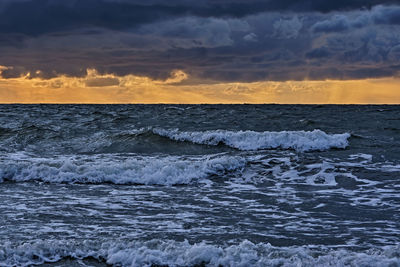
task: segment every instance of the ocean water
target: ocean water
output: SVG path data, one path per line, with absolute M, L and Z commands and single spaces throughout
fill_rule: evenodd
M 0 105 L 0 266 L 242 266 L 400 266 L 400 106 L 274 105 Z

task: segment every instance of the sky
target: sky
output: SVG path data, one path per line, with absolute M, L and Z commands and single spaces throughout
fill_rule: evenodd
M 400 104 L 400 1 L 385 0 L 167 0 L 0 0 L 0 103 L 277 103 Z

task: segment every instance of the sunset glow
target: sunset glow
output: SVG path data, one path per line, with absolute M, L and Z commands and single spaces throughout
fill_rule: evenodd
M 63 75 L 58 77 L 49 79 L 34 78 L 28 73 L 20 78 L 0 79 L 1 93 L 0 102 L 5 103 L 189 103 L 193 104 L 206 103 L 270 103 L 289 104 L 293 103 L 306 104 L 346 104 L 355 103 L 363 104 L 400 103 L 399 87 L 400 79 L 396 78 L 390 78 L 355 80 L 296 81 L 274 82 L 255 82 L 247 83 L 243 82 L 225 83 L 187 84 L 190 78 L 187 74 L 179 70 L 172 72 L 170 77 L 165 80 L 155 80 L 148 77 L 131 75 L 119 76 L 112 74 L 100 74 L 94 69 L 88 69 L 85 77 L 68 77 Z

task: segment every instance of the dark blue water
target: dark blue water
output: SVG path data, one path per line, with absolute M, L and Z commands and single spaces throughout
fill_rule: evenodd
M 0 266 L 40 265 L 55 266 L 154 266 L 158 265 L 181 266 L 205 265 L 210 266 L 400 266 L 400 106 L 274 105 L 0 105 Z

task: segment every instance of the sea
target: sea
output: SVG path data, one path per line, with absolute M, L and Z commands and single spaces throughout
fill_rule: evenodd
M 400 266 L 400 106 L 382 105 L 24 105 L 0 105 L 0 266 L 259 266 Z

